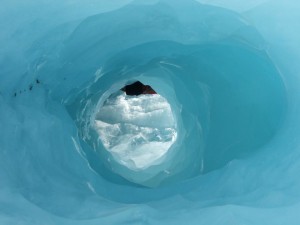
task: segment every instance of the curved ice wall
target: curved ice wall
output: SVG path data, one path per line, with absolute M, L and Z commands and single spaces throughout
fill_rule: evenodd
M 5 0 L 0 3 L 0 44 L 0 111 L 1 115 L 0 156 L 0 224 L 273 224 L 298 224 L 299 216 L 300 183 L 298 177 L 300 171 L 298 134 L 299 130 L 299 61 L 300 57 L 298 13 L 300 5 L 297 1 L 267 1 L 259 0 L 248 3 L 237 1 L 92 1 L 27 1 L 18 2 Z M 114 162 L 104 148 L 92 126 L 94 110 L 112 93 L 132 80 L 139 80 L 152 86 L 170 102 L 177 122 L 178 137 L 170 152 L 162 162 L 143 171 L 131 171 Z

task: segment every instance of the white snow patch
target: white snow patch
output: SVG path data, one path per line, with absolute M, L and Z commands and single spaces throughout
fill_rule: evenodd
M 96 118 L 94 125 L 104 146 L 112 155 L 117 162 L 133 170 L 143 170 L 160 162 L 160 160 L 168 151 L 177 138 L 176 123 L 170 106 L 166 99 L 157 94 L 153 95 L 127 96 L 124 92 L 119 92 L 109 97 L 100 108 L 95 118 Z

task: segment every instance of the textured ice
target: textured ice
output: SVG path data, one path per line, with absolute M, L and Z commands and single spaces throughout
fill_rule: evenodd
M 151 95 L 128 96 L 120 91 L 114 95 L 110 96 L 99 108 L 96 112 L 95 117 L 95 122 L 94 126 L 105 148 L 111 153 L 115 160 L 133 170 L 142 170 L 154 165 L 162 162 L 161 158 L 167 153 L 169 149 L 176 139 L 177 134 L 176 129 L 176 123 L 172 114 L 171 108 L 166 99 L 158 94 Z
M 0 7 L 0 224 L 44 225 L 71 224 L 89 225 L 94 224 L 226 224 L 298 225 L 300 220 L 300 143 L 299 139 L 300 57 L 300 3 L 295 0 L 258 0 L 245 2 L 236 0 L 194 0 L 141 0 L 137 1 L 123 0 L 88 0 L 42 1 L 28 0 L 19 1 L 1 0 Z M 170 103 L 177 131 L 176 140 L 159 162 L 140 170 L 120 164 L 105 147 L 95 127 L 95 116 L 106 99 L 125 85 L 136 80 L 150 85 Z M 145 121 L 131 120 L 136 123 Z

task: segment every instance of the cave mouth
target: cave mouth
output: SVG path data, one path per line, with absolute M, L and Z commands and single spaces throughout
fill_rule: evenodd
M 143 171 L 155 165 L 163 164 L 164 158 L 177 138 L 176 122 L 170 105 L 166 99 L 160 95 L 149 85 L 145 85 L 139 81 L 126 85 L 110 95 L 99 107 L 95 116 L 94 127 L 104 147 L 110 154 L 114 164 L 116 163 L 123 166 L 132 171 Z

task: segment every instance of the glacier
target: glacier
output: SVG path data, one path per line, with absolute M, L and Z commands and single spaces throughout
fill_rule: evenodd
M 177 0 L 103 0 L 25 1 L 1 0 L 0 12 L 0 224 L 42 225 L 75 224 L 222 224 L 264 224 L 298 224 L 300 219 L 300 182 L 297 175 L 300 171 L 299 110 L 300 61 L 299 2 L 295 0 L 256 0 L 247 2 L 235 0 Z M 115 136 L 125 141 L 129 131 L 134 134 L 150 135 L 142 151 L 162 150 L 151 161 L 147 155 L 139 155 L 142 164 L 132 163 L 131 153 L 122 154 L 127 149 L 121 149 L 118 155 L 110 151 L 105 138 L 115 131 L 107 121 L 112 118 L 111 106 L 104 103 L 125 85 L 136 80 L 152 86 L 162 99 L 140 99 L 145 110 L 152 110 L 165 104 L 163 114 L 131 117 L 125 113 L 120 116 L 134 125 L 125 130 L 126 135 Z M 152 132 L 158 132 L 163 141 L 158 147 Z M 112 99 L 119 106 L 123 98 Z M 162 149 L 163 143 L 167 146 L 166 150 Z

